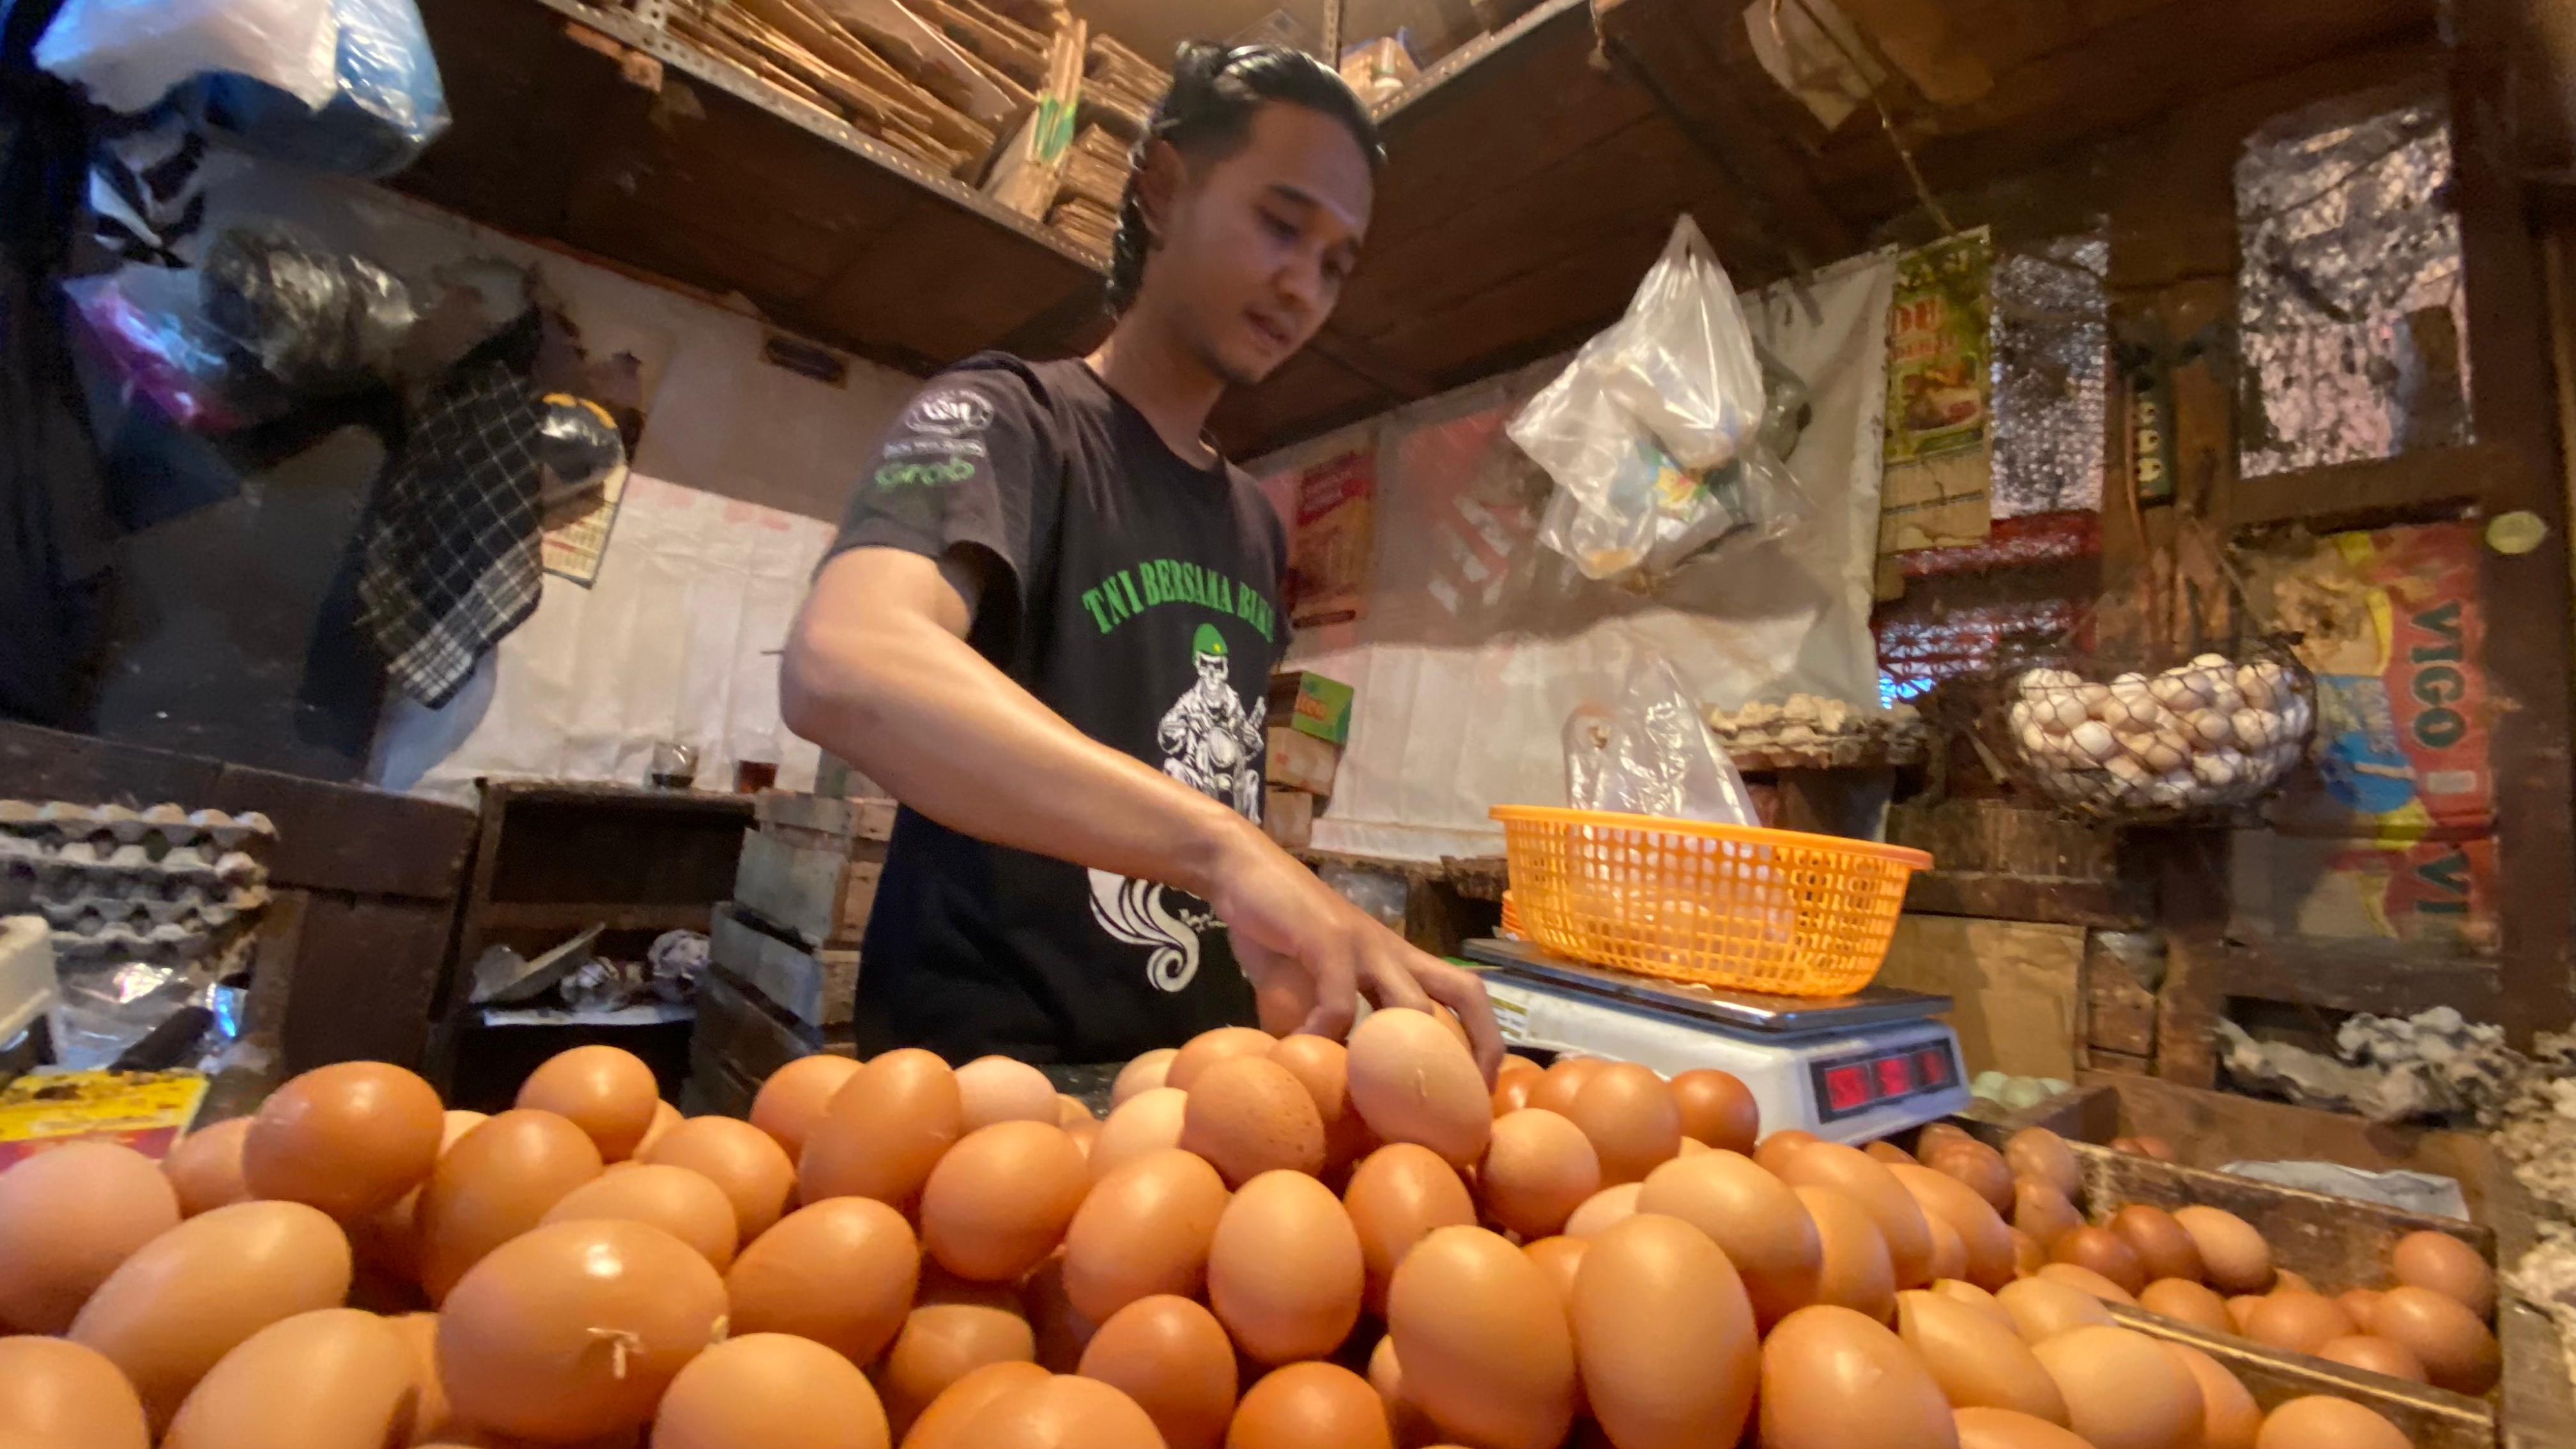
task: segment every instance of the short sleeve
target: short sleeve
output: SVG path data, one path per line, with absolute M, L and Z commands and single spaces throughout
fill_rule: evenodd
M 1006 571 L 1015 602 L 1030 572 L 1036 491 L 1061 468 L 1043 412 L 1025 377 L 1004 368 L 939 374 L 908 405 L 859 477 L 826 560 L 857 547 L 890 547 L 938 559 L 963 546 L 985 552 Z M 1007 605 L 988 596 L 978 622 L 989 607 Z

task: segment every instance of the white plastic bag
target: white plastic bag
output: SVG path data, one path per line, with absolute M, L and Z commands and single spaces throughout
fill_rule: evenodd
M 1795 444 L 1796 428 L 1765 408 L 1775 395 L 1793 418 L 1805 384 L 1759 355 L 1729 280 L 1693 220 L 1685 213 L 1620 321 L 1588 341 L 1573 361 L 1510 421 L 1506 432 L 1557 483 L 1543 516 L 1539 539 L 1597 580 L 1642 573 L 1649 580 L 1740 532 L 1763 538 L 1783 532 L 1804 509 L 1779 453 Z
M 1569 806 L 1576 809 L 1659 816 L 1741 826 L 1757 826 L 1761 823 L 1741 775 L 1706 724 L 1698 703 L 1667 659 L 1650 653 L 1631 665 L 1616 708 L 1588 701 L 1569 714 L 1563 732 Z
M 340 26 L 330 0 L 69 0 L 34 48 L 35 63 L 63 80 L 81 86 L 94 101 L 114 111 L 134 114 L 154 106 L 175 86 L 205 72 L 233 72 L 263 81 L 318 110 L 337 93 Z

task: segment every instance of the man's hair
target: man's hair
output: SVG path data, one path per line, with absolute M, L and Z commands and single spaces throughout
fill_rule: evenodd
M 1341 122 L 1360 147 L 1374 175 L 1384 162 L 1384 151 L 1366 107 L 1336 73 L 1303 52 L 1277 45 L 1222 46 L 1188 41 L 1176 53 L 1172 85 L 1153 112 L 1142 136 L 1133 146 L 1106 289 L 1110 312 L 1123 312 L 1136 298 L 1152 241 L 1137 186 L 1155 142 L 1169 142 L 1187 161 L 1200 162 L 1228 156 L 1247 143 L 1254 115 L 1263 104 L 1274 101 L 1300 105 Z

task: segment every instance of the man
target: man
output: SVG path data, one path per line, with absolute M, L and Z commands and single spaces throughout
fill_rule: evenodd
M 1251 482 L 1204 439 L 1204 423 L 1226 387 L 1258 383 L 1321 328 L 1357 258 L 1382 154 L 1366 112 L 1329 69 L 1281 47 L 1190 47 L 1134 156 L 1109 283 L 1114 331 L 1087 359 L 1037 363 L 989 353 L 935 377 L 901 417 L 864 475 L 789 642 L 781 683 L 786 722 L 890 789 L 903 803 L 863 950 L 857 1021 L 863 1051 L 923 1044 L 956 1061 L 995 1051 L 1034 1061 L 1113 1062 L 1230 1022 L 1342 1035 L 1362 994 L 1379 1005 L 1453 1008 L 1490 1076 L 1502 1045 L 1477 979 L 1413 949 L 1328 889 L 1259 830 L 1267 678 L 1286 645 L 1279 599 L 1284 531 Z

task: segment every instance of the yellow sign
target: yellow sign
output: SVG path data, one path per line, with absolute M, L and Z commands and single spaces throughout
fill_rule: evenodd
M 165 1156 L 194 1116 L 209 1084 L 202 1074 L 183 1071 L 136 1073 L 86 1071 L 22 1077 L 0 1089 L 0 1170 L 21 1159 L 73 1141 L 114 1141 L 156 1158 Z

